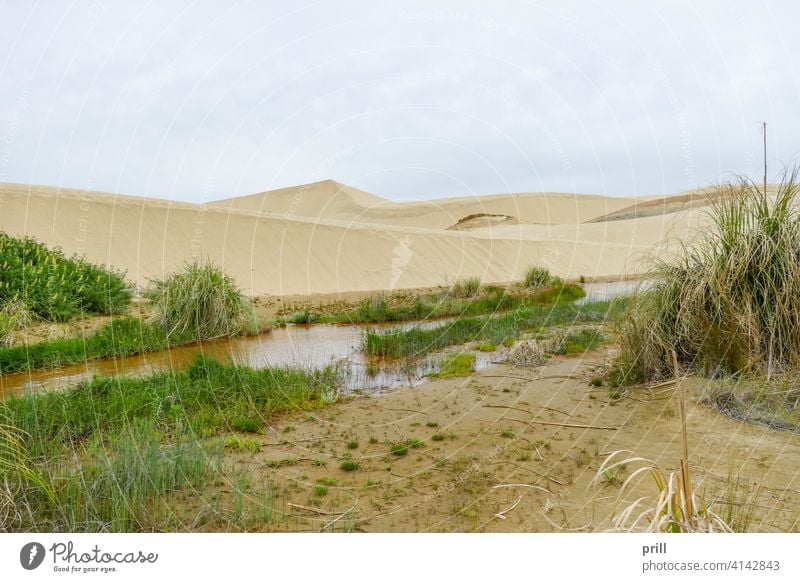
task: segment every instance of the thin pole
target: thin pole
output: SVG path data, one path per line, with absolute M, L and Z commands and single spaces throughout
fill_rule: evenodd
M 764 175 L 763 179 L 764 183 L 764 195 L 766 198 L 767 192 L 767 151 L 766 128 L 766 122 L 762 122 L 763 144 L 763 151 L 764 171 Z

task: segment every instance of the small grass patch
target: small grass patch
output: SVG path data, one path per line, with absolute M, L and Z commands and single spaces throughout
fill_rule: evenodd
M 256 453 L 261 450 L 261 444 L 257 440 L 239 435 L 230 435 L 223 438 L 223 449 L 239 452 L 245 452 Z
M 392 443 L 390 446 L 390 453 L 398 457 L 407 455 L 409 451 L 409 445 L 403 442 L 396 443 Z
M 429 373 L 430 377 L 438 378 L 459 377 L 468 376 L 475 372 L 476 355 L 468 353 L 457 353 L 446 357 L 441 366 L 438 372 Z
M 347 449 L 353 450 L 358 449 L 359 445 L 358 441 L 352 440 L 348 441 L 346 445 Z
M 342 460 L 340 464 L 340 470 L 347 472 L 353 472 L 358 470 L 361 468 L 360 463 L 350 458 L 345 458 L 347 459 Z
M 496 344 L 487 342 L 488 343 L 481 343 L 476 346 L 476 350 L 483 352 L 493 352 L 497 350 L 497 346 Z

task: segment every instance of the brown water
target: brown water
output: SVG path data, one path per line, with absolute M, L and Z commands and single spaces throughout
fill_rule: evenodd
M 368 373 L 367 360 L 360 348 L 364 332 L 367 327 L 379 327 L 383 329 L 404 329 L 412 327 L 432 328 L 446 325 L 451 319 L 440 319 L 368 326 L 319 324 L 315 325 L 289 325 L 258 336 L 226 338 L 128 357 L 88 361 L 81 364 L 50 370 L 0 376 L 0 398 L 26 393 L 64 389 L 97 375 L 110 376 L 141 377 L 159 372 L 184 370 L 201 353 L 222 361 L 230 361 L 255 368 L 288 366 L 318 369 L 331 364 L 342 366 L 346 391 L 361 390 L 371 392 L 392 388 L 417 385 L 424 381 L 425 375 L 438 369 L 443 356 L 435 355 L 413 363 L 379 363 L 377 373 Z M 578 302 L 605 300 L 634 292 L 641 283 L 636 281 L 585 283 L 586 297 Z M 497 354 L 476 352 L 476 369 L 491 366 Z
M 228 338 L 172 348 L 167 350 L 114 359 L 92 360 L 76 365 L 49 370 L 0 376 L 0 397 L 36 392 L 64 389 L 97 375 L 139 377 L 166 371 L 181 371 L 190 365 L 199 354 L 256 368 L 289 366 L 316 369 L 332 364 L 341 365 L 345 381 L 345 389 L 370 391 L 416 385 L 424 381 L 425 374 L 435 371 L 440 366 L 441 356 L 435 356 L 413 363 L 379 363 L 377 373 L 367 373 L 367 360 L 360 348 L 365 327 L 350 325 L 289 325 L 258 336 Z M 447 324 L 448 320 L 409 322 L 399 325 L 372 326 L 387 329 L 399 329 L 415 326 L 431 328 Z M 491 354 L 478 353 L 475 367 L 482 368 L 491 365 Z

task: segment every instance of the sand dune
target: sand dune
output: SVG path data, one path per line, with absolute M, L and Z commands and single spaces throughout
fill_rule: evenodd
M 206 255 L 222 265 L 250 295 L 295 295 L 443 286 L 463 276 L 479 276 L 485 282 L 501 283 L 521 278 L 528 265 L 542 264 L 563 277 L 614 278 L 639 274 L 643 269 L 641 258 L 672 236 L 685 238 L 703 216 L 694 205 L 671 212 L 670 204 L 650 205 L 665 212 L 634 213 L 636 217 L 627 218 L 612 215 L 636 205 L 634 199 L 548 193 L 497 195 L 399 204 L 328 180 L 324 182 L 203 204 L 195 204 L 50 187 L 0 184 L 0 229 L 13 235 L 29 235 L 71 253 L 85 254 L 91 260 L 120 267 L 140 286 L 173 270 L 193 256 Z M 512 218 L 495 224 L 491 221 L 463 230 L 446 230 L 464 217 L 480 213 L 505 215 Z M 597 222 L 598 217 L 611 214 L 613 218 Z

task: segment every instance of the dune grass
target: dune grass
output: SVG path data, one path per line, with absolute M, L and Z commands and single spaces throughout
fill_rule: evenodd
M 671 375 L 673 349 L 680 367 L 710 376 L 725 376 L 760 373 L 769 377 L 778 371 L 796 370 L 800 364 L 800 305 L 800 225 L 796 170 L 784 179 L 775 195 L 766 196 L 757 186 L 745 181 L 724 186 L 720 195 L 711 201 L 710 212 L 711 226 L 703 230 L 691 244 L 682 247 L 678 257 L 670 261 L 655 261 L 649 276 L 656 282 L 650 290 L 642 293 L 633 302 L 621 329 L 621 353 L 617 369 L 618 382 L 628 384 L 661 379 Z
M 564 304 L 520 309 L 494 317 L 460 318 L 433 329 L 414 328 L 405 330 L 392 330 L 388 331 L 370 330 L 365 332 L 361 348 L 369 356 L 392 358 L 417 357 L 452 346 L 474 341 L 499 344 L 508 342 L 509 338 L 517 338 L 526 332 L 537 330 L 547 326 L 556 326 L 584 322 L 601 322 L 618 318 L 626 303 L 623 299 L 610 302 L 593 302 L 582 305 Z
M 550 272 L 543 267 L 533 266 L 527 270 L 523 282 L 526 287 L 541 287 L 545 286 L 550 282 L 551 278 Z
M 461 298 L 468 298 L 476 296 L 480 290 L 481 286 L 481 281 L 479 277 L 469 277 L 467 278 L 461 279 L 454 282 L 450 290 L 450 294 L 454 297 Z
M 130 305 L 131 293 L 123 274 L 113 269 L 93 264 L 80 257 L 67 258 L 60 249 L 53 249 L 31 238 L 16 238 L 0 232 L 0 308 L 12 301 L 21 302 L 27 310 L 43 320 L 61 322 L 83 314 L 114 314 L 123 312 Z
M 524 307 L 572 301 L 585 297 L 585 293 L 580 286 L 559 281 L 551 285 L 533 290 L 496 287 L 484 287 L 479 294 L 471 297 L 463 298 L 446 293 L 416 296 L 411 299 L 391 305 L 383 295 L 362 301 L 358 307 L 332 316 L 322 316 L 317 319 L 321 322 L 362 324 L 431 319 L 447 317 L 469 317 L 510 311 Z
M 208 261 L 197 260 L 185 265 L 182 271 L 173 273 L 163 279 L 153 281 L 146 295 L 158 312 L 155 321 L 161 325 L 169 336 L 175 335 L 182 336 L 189 334 L 198 340 L 219 337 L 238 333 L 247 314 L 247 302 L 242 292 L 233 280 L 219 267 Z
M 315 371 L 281 368 L 255 370 L 199 356 L 185 372 L 157 374 L 146 378 L 97 378 L 66 391 L 10 398 L 0 402 L 3 436 L 12 435 L 0 449 L 0 483 L 12 484 L 11 508 L 0 529 L 54 531 L 140 531 L 186 527 L 178 521 L 175 495 L 197 497 L 203 488 L 219 478 L 222 440 L 207 438 L 217 434 L 236 433 L 240 419 L 249 419 L 257 431 L 276 413 L 317 408 L 335 400 L 342 379 L 339 370 L 333 367 Z M 0 518 L 5 498 L 0 490 Z

